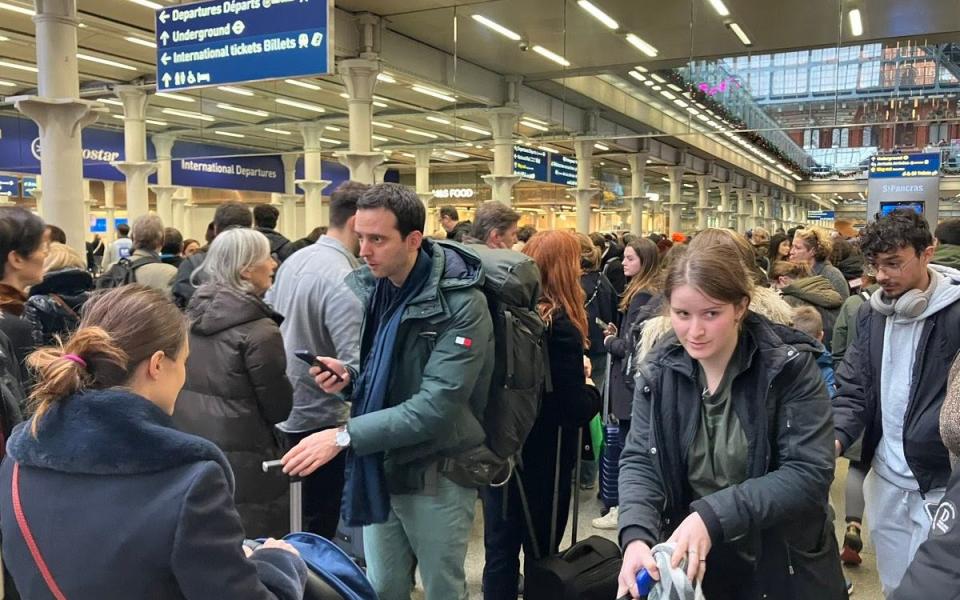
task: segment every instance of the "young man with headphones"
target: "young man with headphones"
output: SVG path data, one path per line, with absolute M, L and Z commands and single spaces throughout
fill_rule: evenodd
M 836 372 L 838 390 L 833 402 L 838 455 L 863 434 L 862 461 L 872 467 L 864 486 L 866 502 L 866 523 L 876 548 L 878 571 L 885 596 L 898 586 L 912 558 L 930 530 L 932 512 L 942 497 L 951 472 L 948 454 L 940 436 L 939 417 L 951 364 L 960 347 L 960 270 L 930 264 L 934 253 L 933 238 L 924 216 L 902 209 L 867 225 L 861 234 L 861 247 L 867 261 L 866 275 L 875 275 L 879 288 L 857 312 L 857 335 Z

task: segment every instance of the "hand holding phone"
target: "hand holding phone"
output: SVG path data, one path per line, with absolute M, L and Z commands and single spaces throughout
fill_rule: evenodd
M 339 373 L 329 366 L 317 356 L 311 352 L 304 350 L 296 351 L 295 354 L 298 358 L 312 367 L 318 368 L 321 372 L 330 374 L 338 385 L 344 383 L 344 379 Z

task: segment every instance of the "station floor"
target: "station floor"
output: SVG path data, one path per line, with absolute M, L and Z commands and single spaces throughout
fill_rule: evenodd
M 865 547 L 862 553 L 863 563 L 857 567 L 844 569 L 846 577 L 854 583 L 853 598 L 860 600 L 883 600 L 876 569 L 874 552 L 867 536 L 865 540 Z M 482 512 L 478 503 L 477 515 L 474 524 L 467 556 L 466 567 L 470 600 L 482 600 L 481 579 L 484 560 Z M 591 521 L 600 514 L 600 506 L 595 490 L 580 493 L 580 515 L 578 540 L 593 535 L 601 535 L 615 540 L 615 531 L 598 531 L 591 526 Z M 844 458 L 837 461 L 836 479 L 831 489 L 831 500 L 840 518 L 837 523 L 838 540 L 842 538 L 844 526 L 842 519 L 844 512 L 843 482 L 846 480 L 847 462 Z M 569 545 L 570 533 L 568 526 L 561 548 Z M 423 595 L 418 584 L 418 589 L 412 597 L 416 600 L 422 600 Z

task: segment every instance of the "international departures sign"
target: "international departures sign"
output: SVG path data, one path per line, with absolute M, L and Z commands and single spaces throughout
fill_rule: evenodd
M 156 11 L 157 89 L 161 92 L 252 81 L 329 74 L 333 62 L 331 37 L 333 33 L 332 2 L 328 0 L 215 0 L 167 7 Z

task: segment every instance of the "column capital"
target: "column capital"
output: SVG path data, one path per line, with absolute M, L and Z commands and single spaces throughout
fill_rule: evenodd
M 299 159 L 301 155 L 300 153 L 288 153 L 290 152 L 281 154 L 281 158 L 284 170 L 287 171 L 292 171 L 296 169 L 296 164 Z
M 487 110 L 487 116 L 491 126 L 492 134 L 493 139 L 511 139 L 522 112 L 518 107 L 506 106 Z
M 49 98 L 37 96 L 19 96 L 8 98 L 19 111 L 34 121 L 43 129 L 57 127 L 66 131 L 68 136 L 72 137 L 79 134 L 79 130 L 95 122 L 99 116 L 99 109 L 104 108 L 101 103 L 77 99 L 65 98 Z
M 642 153 L 628 154 L 627 159 L 632 173 L 637 173 L 645 169 L 649 157 L 649 153 Z
M 155 193 L 158 197 L 163 196 L 163 197 L 172 198 L 181 188 L 181 186 L 177 186 L 155 185 L 149 185 L 149 189 Z
M 145 179 L 157 170 L 157 164 L 154 162 L 136 162 L 118 161 L 116 162 L 110 162 L 111 166 L 115 167 L 129 179 L 142 176 Z
M 171 156 L 173 147 L 177 139 L 177 135 L 174 133 L 160 133 L 154 134 L 150 137 L 155 149 L 157 160 L 169 160 Z
M 667 173 L 672 182 L 676 178 L 682 180 L 683 176 L 686 172 L 686 167 L 682 165 L 676 165 L 667 167 Z
M 140 121 L 146 120 L 146 109 L 149 97 L 145 91 L 136 87 L 123 85 L 114 87 L 114 94 L 120 99 L 123 104 L 124 114 L 124 120 L 130 119 Z
M 339 61 L 338 66 L 338 71 L 345 85 L 350 102 L 371 102 L 378 75 L 381 70 L 381 61 L 367 58 L 352 58 Z
M 576 157 L 578 161 L 585 160 L 589 160 L 593 158 L 594 143 L 595 143 L 593 139 L 575 138 L 574 143 Z
M 348 151 L 346 152 L 339 152 L 335 154 L 341 163 L 349 168 L 352 180 L 371 185 L 374 183 L 374 168 L 386 160 L 385 155 L 381 152 L 356 152 Z
M 420 147 L 412 149 L 415 156 L 415 162 L 416 168 L 420 168 L 429 167 L 432 154 L 432 149 L 428 147 Z
M 320 138 L 324 128 L 323 124 L 316 122 L 302 122 L 297 125 L 303 139 L 304 152 L 316 152 L 322 149 Z
M 699 174 L 695 176 L 698 185 L 701 189 L 705 188 L 709 188 L 713 181 L 713 176 L 710 174 Z
M 66 2 L 62 0 L 35 0 L 36 9 L 36 13 L 33 17 L 34 23 L 47 22 L 59 22 L 65 24 L 77 26 L 79 22 L 77 14 L 76 2 Z
M 496 200 L 508 205 L 511 205 L 510 196 L 513 188 L 523 177 L 519 175 L 483 175 L 482 178 L 492 189 L 492 199 Z
M 332 183 L 332 181 L 326 180 L 313 180 L 299 179 L 294 182 L 308 194 L 315 193 L 322 193 L 323 190 Z

